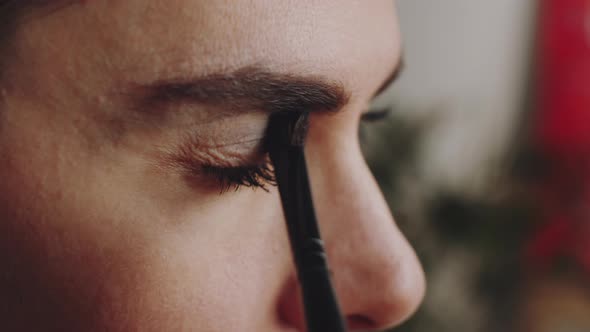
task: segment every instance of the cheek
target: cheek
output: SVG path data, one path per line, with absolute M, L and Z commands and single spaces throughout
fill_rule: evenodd
M 118 288 L 113 286 L 121 284 L 117 281 L 109 283 L 109 297 L 105 299 L 107 316 L 106 322 L 121 322 L 131 318 L 140 331 L 187 330 L 210 331 L 235 330 L 257 330 L 255 325 L 269 319 L 274 296 L 279 291 L 281 284 L 277 282 L 280 278 L 286 257 L 275 253 L 286 248 L 268 247 L 269 238 L 263 234 L 257 234 L 266 244 L 263 248 L 242 236 L 251 234 L 242 228 L 242 235 L 222 236 L 224 238 L 193 236 L 189 240 L 186 235 L 172 235 L 160 239 L 160 244 L 151 248 L 157 251 L 147 256 L 145 261 L 132 265 L 140 271 L 137 282 L 130 282 L 120 293 Z M 112 303 L 124 303 L 128 308 L 113 308 Z M 126 275 L 126 271 L 116 271 L 117 279 Z M 126 317 L 127 312 L 134 312 L 133 317 Z
M 232 200 L 232 211 L 228 212 L 228 208 L 188 213 L 179 223 L 159 229 L 151 234 L 152 239 L 139 248 L 128 248 L 126 253 L 137 252 L 133 256 L 119 255 L 127 260 L 121 267 L 110 272 L 113 279 L 104 285 L 103 312 L 104 322 L 118 322 L 110 330 L 121 327 L 121 322 L 127 322 L 140 331 L 185 330 L 211 331 L 230 330 L 255 330 L 272 320 L 274 300 L 283 286 L 284 277 L 290 270 L 290 259 L 286 236 L 278 211 L 269 208 L 251 212 L 249 208 L 260 199 L 247 196 L 261 196 L 245 194 Z
M 14 258 L 11 283 L 18 281 L 16 296 L 25 297 L 27 303 L 36 302 L 39 309 L 46 312 L 50 308 L 55 308 L 51 315 L 70 328 L 87 331 L 89 327 L 100 327 L 110 331 L 133 331 L 197 330 L 202 331 L 237 330 L 247 325 L 268 319 L 274 297 L 281 287 L 282 276 L 286 273 L 289 259 L 283 228 L 278 215 L 267 215 L 248 212 L 248 206 L 233 205 L 233 213 L 219 212 L 191 214 L 191 219 L 174 224 L 165 223 L 165 216 L 135 213 L 103 214 L 101 218 L 92 215 L 93 208 L 82 206 L 72 209 L 67 206 L 55 206 L 49 214 L 37 208 L 12 219 L 13 226 L 2 230 L 3 249 Z M 167 227 L 152 227 L 132 221 L 143 218 Z M 125 223 L 134 223 L 138 228 L 130 227 Z M 214 222 L 228 224 L 215 226 Z M 4 236 L 11 238 L 9 244 Z M 251 227 L 244 223 L 255 223 Z

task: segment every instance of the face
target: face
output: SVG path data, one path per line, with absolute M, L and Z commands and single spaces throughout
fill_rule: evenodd
M 29 15 L 17 28 L 0 84 L 0 260 L 0 330 L 89 331 L 304 331 L 300 296 L 277 189 L 271 185 L 256 189 L 257 182 L 264 184 L 265 173 L 259 169 L 267 160 L 261 148 L 271 108 L 263 101 L 225 92 L 234 78 L 254 96 L 267 86 L 287 88 L 308 80 L 329 86 L 338 86 L 343 97 L 336 110 L 311 114 L 306 151 L 316 212 L 333 274 L 334 287 L 351 330 L 381 329 L 400 323 L 416 309 L 424 290 L 423 274 L 412 250 L 399 232 L 362 157 L 357 138 L 358 124 L 375 93 L 400 62 L 400 43 L 393 3 L 389 0 L 285 1 L 106 0 L 77 2 L 54 11 Z M 206 98 L 199 99 L 199 90 L 217 86 Z M 260 79 L 248 82 L 249 73 Z

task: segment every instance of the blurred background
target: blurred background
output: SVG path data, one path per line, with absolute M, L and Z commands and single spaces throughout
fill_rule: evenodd
M 425 301 L 416 316 L 395 331 L 444 331 L 590 332 L 590 118 L 590 0 L 398 0 L 398 7 L 404 39 L 406 67 L 398 83 L 377 102 L 378 107 L 392 107 L 392 114 L 384 121 L 366 124 L 362 131 L 366 156 L 389 202 L 400 227 L 415 247 L 425 267 L 429 287 Z

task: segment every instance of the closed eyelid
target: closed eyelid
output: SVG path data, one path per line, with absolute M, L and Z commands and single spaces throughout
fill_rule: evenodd
M 190 141 L 184 143 L 176 150 L 165 155 L 163 162 L 165 167 L 181 175 L 191 186 L 212 190 L 218 194 L 223 194 L 233 187 L 236 191 L 241 187 L 260 188 L 268 192 L 267 185 L 274 186 L 274 174 L 267 154 L 260 151 L 252 154 L 226 151 L 222 148 L 214 148 L 205 149 L 199 146 L 191 145 Z
M 265 156 L 264 145 L 265 137 L 258 135 L 246 135 L 242 137 L 238 137 L 225 141 L 219 141 L 209 138 L 203 138 L 200 134 L 188 133 L 180 137 L 177 143 L 170 149 L 166 150 L 164 160 L 166 163 L 188 165 L 192 167 L 196 164 L 203 164 L 221 167 L 238 167 L 246 165 L 253 165 L 260 164 Z

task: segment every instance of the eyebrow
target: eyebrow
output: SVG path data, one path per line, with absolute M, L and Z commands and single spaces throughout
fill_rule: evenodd
M 373 96 L 372 99 L 374 99 L 378 97 L 379 96 L 396 82 L 405 68 L 405 62 L 404 57 L 400 57 L 399 61 L 398 62 L 394 68 Z
M 227 73 L 218 73 L 190 79 L 177 79 L 157 81 L 146 85 L 140 85 L 133 87 L 139 96 L 139 104 L 135 108 L 141 112 L 156 115 L 162 111 L 167 106 L 189 104 L 197 104 L 211 106 L 218 106 L 230 115 L 237 114 L 247 111 L 263 111 L 268 113 L 301 111 L 314 112 L 336 112 L 348 103 L 351 95 L 345 88 L 342 83 L 318 76 L 308 76 L 273 72 L 261 67 L 249 66 Z M 375 97 L 388 87 L 398 76 L 402 64 L 401 60 L 379 89 Z

